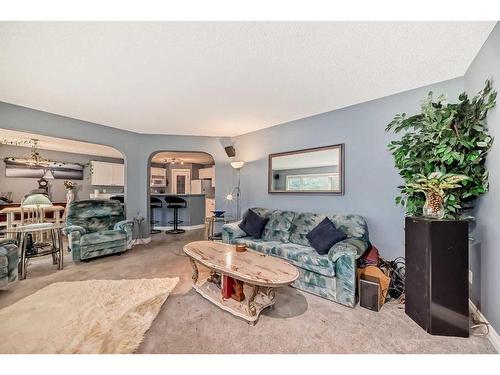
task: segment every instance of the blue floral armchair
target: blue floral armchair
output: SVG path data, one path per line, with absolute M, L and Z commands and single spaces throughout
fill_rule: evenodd
M 3 238 L 5 239 L 0 239 L 0 288 L 3 287 L 17 279 L 18 271 L 19 255 L 19 251 L 15 239 Z
M 83 201 L 73 202 L 69 207 L 67 212 L 66 221 L 67 226 L 64 231 L 68 238 L 73 260 L 80 261 L 111 254 L 120 253 L 126 251 L 130 244 L 132 239 L 132 234 L 133 222 L 129 220 L 125 220 L 123 209 L 120 202 L 113 200 L 85 200 Z

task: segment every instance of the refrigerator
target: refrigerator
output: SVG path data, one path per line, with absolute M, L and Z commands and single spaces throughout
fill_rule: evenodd
M 211 194 L 212 189 L 210 180 L 191 180 L 191 194 L 204 194 L 208 196 Z

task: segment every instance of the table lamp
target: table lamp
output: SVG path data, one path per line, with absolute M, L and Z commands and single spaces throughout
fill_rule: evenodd
M 53 205 L 51 201 L 50 201 L 48 197 L 42 194 L 32 194 L 25 198 L 23 202 L 21 203 L 21 207 L 28 208 L 44 208 L 49 207 Z

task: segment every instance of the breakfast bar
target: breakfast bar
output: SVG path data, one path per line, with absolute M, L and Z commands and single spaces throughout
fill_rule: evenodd
M 205 194 L 188 194 L 184 195 L 164 194 L 151 194 L 151 197 L 157 198 L 162 202 L 162 206 L 153 209 L 151 214 L 158 223 L 154 227 L 170 227 L 169 221 L 173 220 L 173 216 L 174 214 L 172 209 L 167 208 L 168 204 L 165 200 L 166 197 L 178 197 L 184 199 L 186 202 L 186 207 L 178 210 L 179 220 L 182 220 L 181 226 L 200 227 L 204 226 L 205 220 Z

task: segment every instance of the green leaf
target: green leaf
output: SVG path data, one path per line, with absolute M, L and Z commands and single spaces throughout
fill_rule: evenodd
M 414 115 L 397 114 L 385 130 L 401 134 L 400 138 L 389 143 L 388 148 L 394 158 L 396 167 L 405 184 L 401 188 L 401 195 L 395 203 L 405 205 L 407 214 L 420 214 L 425 200 L 423 191 L 436 191 L 445 193 L 445 205 L 446 217 L 458 218 L 471 208 L 474 199 L 488 191 L 488 175 L 485 163 L 494 139 L 488 134 L 487 119 L 488 111 L 496 105 L 496 92 L 492 87 L 490 81 L 486 81 L 484 89 L 471 99 L 465 92 L 459 96 L 458 102 L 450 103 L 441 95 L 435 98 L 431 91 L 421 103 L 421 112 Z

